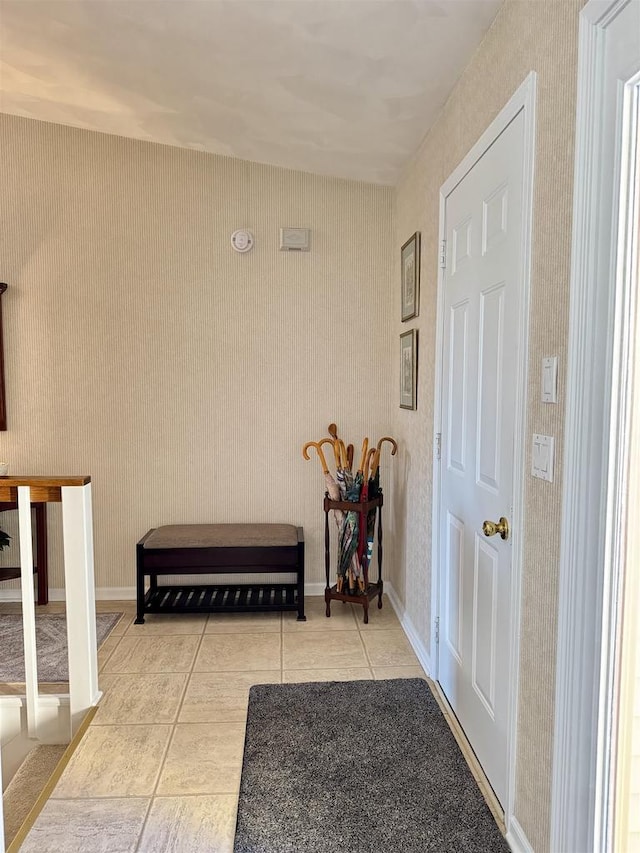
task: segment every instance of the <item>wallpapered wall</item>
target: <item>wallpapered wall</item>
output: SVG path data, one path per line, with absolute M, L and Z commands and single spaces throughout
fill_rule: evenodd
M 393 582 L 427 648 L 430 642 L 431 604 L 431 497 L 439 188 L 532 69 L 537 72 L 537 110 L 527 431 L 555 436 L 557 453 L 553 484 L 530 478 L 530 456 L 526 460 L 524 554 L 517 764 L 516 816 L 536 851 L 548 850 L 554 706 L 558 568 L 562 482 L 562 448 L 570 260 L 578 17 L 583 0 L 507 0 L 399 185 L 396 197 L 396 247 L 400 246 L 414 230 L 422 231 L 421 310 L 415 324 L 420 333 L 419 404 L 417 413 L 399 411 L 396 430 L 404 451 L 400 466 L 402 473 L 392 499 L 397 548 Z M 540 403 L 541 358 L 557 354 L 560 370 L 558 405 Z M 396 334 L 413 324 L 401 324 L 397 319 Z M 396 280 L 399 275 L 399 255 L 396 251 Z
M 391 276 L 392 189 L 322 177 L 2 115 L 0 119 L 0 217 L 0 278 L 10 286 L 3 299 L 9 432 L 0 433 L 0 456 L 15 474 L 91 474 L 93 483 L 97 588 L 134 587 L 135 543 L 151 526 L 168 523 L 266 521 L 300 524 L 306 529 L 308 581 L 323 581 L 324 561 L 321 546 L 323 480 L 319 463 L 302 461 L 301 444 L 321 437 L 332 420 L 353 440 L 391 432 L 396 396 Z M 279 226 L 310 227 L 311 253 L 279 252 Z M 52 588 L 63 586 L 58 522 L 52 517 Z M 230 234 L 241 226 L 254 231 L 256 247 L 244 256 L 232 251 Z

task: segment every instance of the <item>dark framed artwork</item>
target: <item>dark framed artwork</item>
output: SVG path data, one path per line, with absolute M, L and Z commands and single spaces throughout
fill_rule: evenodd
M 417 407 L 417 330 L 413 329 L 400 335 L 400 407 L 414 411 Z
M 420 233 L 416 232 L 401 246 L 401 318 L 403 322 L 419 315 L 419 289 L 420 267 Z

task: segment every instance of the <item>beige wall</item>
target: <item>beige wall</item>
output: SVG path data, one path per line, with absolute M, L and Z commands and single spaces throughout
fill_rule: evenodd
M 403 449 L 393 495 L 395 564 L 394 584 L 424 642 L 429 648 L 430 602 L 432 572 L 430 546 L 436 292 L 439 188 L 532 69 L 538 73 L 537 112 L 527 436 L 535 432 L 555 436 L 558 451 L 553 485 L 526 476 L 521 664 L 518 726 L 516 816 L 536 851 L 548 850 L 552 750 L 558 566 L 560 531 L 564 381 L 566 363 L 578 18 L 582 0 L 507 0 L 396 191 L 396 248 L 415 230 L 422 231 L 421 309 L 415 324 L 420 334 L 418 412 L 398 411 L 396 431 Z M 558 405 L 544 405 L 539 400 L 541 357 L 558 354 L 560 369 Z M 396 336 L 414 324 L 396 322 Z M 395 280 L 400 275 L 397 250 Z
M 389 321 L 394 291 L 391 286 L 392 191 L 387 188 L 327 178 L 11 117 L 0 115 L 1 279 L 10 285 L 3 298 L 9 431 L 0 435 L 0 458 L 9 460 L 11 473 L 46 474 L 89 473 L 93 478 L 97 587 L 134 587 L 135 543 L 150 526 L 178 522 L 275 521 L 305 526 L 308 581 L 324 580 L 321 540 L 323 481 L 318 461 L 303 462 L 302 442 L 321 437 L 332 420 L 351 438 L 389 433 L 395 413 L 394 327 Z M 312 252 L 287 254 L 278 251 L 279 226 L 310 227 Z M 230 246 L 230 233 L 239 226 L 253 229 L 257 243 L 250 254 L 237 255 Z M 57 524 L 52 524 L 54 559 L 51 586 L 62 587 Z

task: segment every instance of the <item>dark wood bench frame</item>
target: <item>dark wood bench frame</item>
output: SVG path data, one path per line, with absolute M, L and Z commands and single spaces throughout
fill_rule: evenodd
M 143 624 L 145 613 L 190 613 L 298 611 L 297 621 L 307 621 L 304 612 L 304 543 L 303 528 L 297 527 L 297 544 L 292 546 L 276 546 L 190 547 L 145 548 L 144 543 L 155 529 L 151 529 L 137 544 L 137 611 L 135 624 Z M 275 583 L 262 580 L 256 584 L 242 583 L 166 586 L 158 585 L 158 575 L 293 573 L 297 573 L 296 583 Z M 145 576 L 150 578 L 150 588 L 145 592 Z
M 47 503 L 43 501 L 33 501 L 30 506 L 35 512 L 35 542 L 36 546 L 35 563 L 33 571 L 37 576 L 37 605 L 48 605 L 48 555 L 47 532 L 47 515 L 46 511 Z M 0 582 L 21 578 L 21 567 L 6 567 L 0 568 Z M 0 501 L 0 513 L 18 508 L 17 501 Z

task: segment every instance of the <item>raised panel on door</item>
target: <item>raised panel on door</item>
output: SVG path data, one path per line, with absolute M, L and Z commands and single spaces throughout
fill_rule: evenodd
M 446 595 L 446 621 L 444 633 L 445 639 L 457 663 L 461 665 L 462 643 L 462 585 L 464 566 L 464 523 L 452 513 L 447 513 L 447 541 L 446 554 L 448 585 Z
M 493 544 L 476 533 L 475 538 L 473 606 L 472 661 L 472 684 L 490 717 L 494 719 L 496 666 L 497 614 L 497 589 L 499 566 L 499 555 Z
M 453 226 L 451 240 L 452 244 L 451 261 L 451 275 L 455 276 L 470 258 L 472 251 L 472 218 L 468 217 L 454 227 Z
M 504 182 L 492 191 L 483 203 L 482 250 L 483 255 L 488 253 L 506 239 L 508 227 L 508 183 Z
M 476 479 L 478 484 L 496 493 L 500 483 L 501 410 L 503 394 L 502 384 L 503 380 L 502 361 L 503 354 L 505 283 L 501 282 L 480 294 L 480 301 L 478 371 L 478 402 L 477 406 L 478 418 L 476 434 Z
M 464 474 L 466 468 L 466 454 L 465 427 L 467 415 L 467 390 L 468 386 L 467 361 L 469 356 L 468 345 L 468 300 L 451 307 L 449 336 L 450 344 L 449 359 L 448 394 L 449 404 L 448 433 L 446 445 L 448 456 L 448 467 Z

